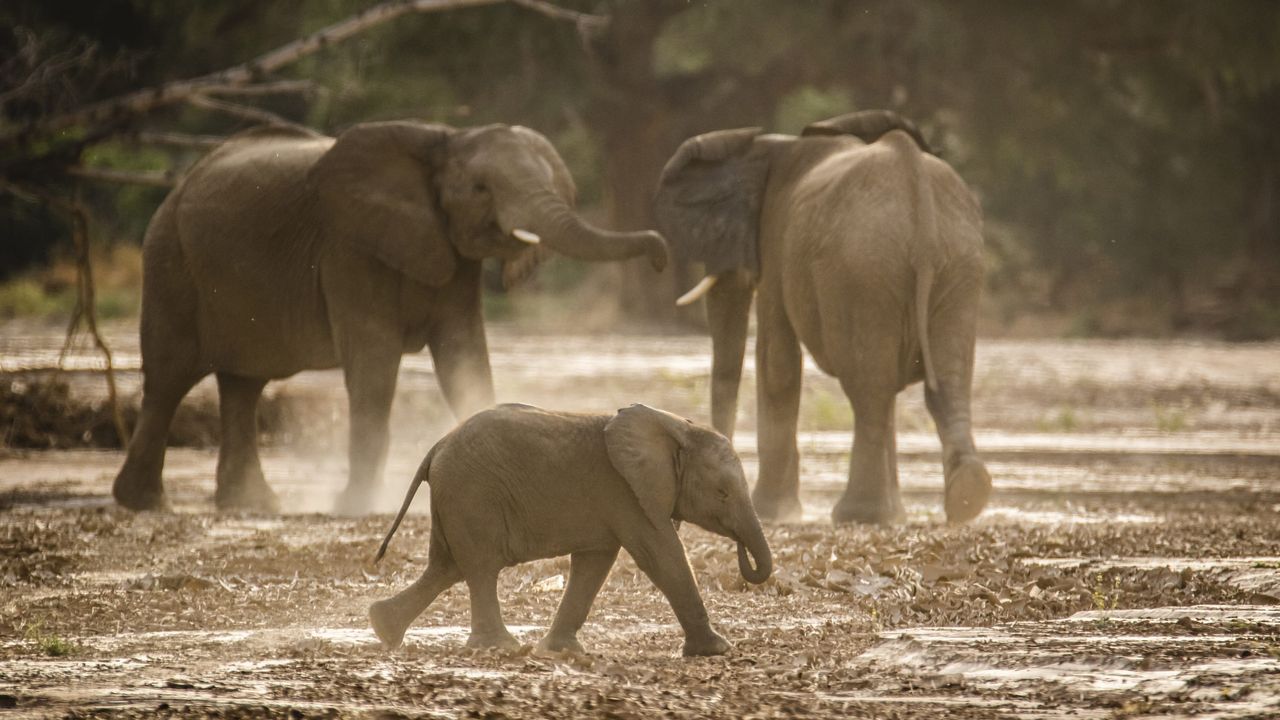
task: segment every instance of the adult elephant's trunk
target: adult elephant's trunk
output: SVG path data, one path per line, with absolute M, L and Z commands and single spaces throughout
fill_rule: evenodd
M 712 426 L 729 439 L 733 438 L 736 420 L 736 411 L 748 329 L 749 313 L 754 287 L 751 277 L 745 270 L 731 270 L 720 274 L 707 295 L 707 319 L 713 343 L 713 355 L 711 393 Z
M 667 244 L 661 235 L 653 231 L 617 232 L 596 228 L 581 218 L 561 197 L 550 191 L 541 191 L 529 200 L 529 228 L 521 228 L 536 233 L 548 247 L 570 257 L 593 262 L 622 260 L 643 255 L 647 257 L 656 271 L 664 269 L 668 260 Z
M 744 530 L 740 533 L 737 548 L 738 564 L 740 572 L 744 579 L 753 584 L 760 584 L 764 582 L 772 575 L 772 562 L 771 551 L 758 520 L 753 512 Z M 748 553 L 755 562 L 755 568 L 751 568 L 751 563 L 748 559 Z

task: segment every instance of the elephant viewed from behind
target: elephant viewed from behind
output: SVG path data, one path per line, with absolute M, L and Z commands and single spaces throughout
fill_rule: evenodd
M 553 412 L 511 403 L 476 414 L 438 442 L 420 466 L 402 507 L 376 556 L 381 559 L 421 483 L 430 484 L 431 534 L 427 568 L 415 583 L 392 598 L 374 603 L 368 612 L 375 632 L 387 647 L 398 647 L 408 626 L 446 589 L 465 579 L 471 596 L 471 647 L 517 647 L 502 620 L 495 582 L 501 569 L 530 560 L 571 554 L 570 572 L 561 604 L 541 649 L 583 651 L 576 636 L 622 547 L 667 597 L 685 633 L 684 655 L 716 655 L 726 652 L 730 644 L 712 628 L 674 522 L 685 520 L 738 543 L 738 568 L 747 581 L 763 584 L 773 571 L 770 548 L 752 506 L 741 465 L 728 440 L 710 428 L 644 405 L 633 405 L 609 416 Z
M 263 478 L 257 449 L 256 408 L 266 382 L 309 369 L 342 368 L 350 405 L 349 483 L 337 502 L 339 512 L 358 513 L 368 510 L 380 480 L 388 443 L 388 422 L 401 354 L 430 347 L 442 393 L 456 416 L 463 418 L 493 403 L 493 388 L 481 309 L 481 262 L 488 257 L 504 259 L 509 274 L 528 267 L 538 243 L 574 258 L 598 262 L 645 255 L 659 271 L 666 263 L 665 241 L 654 231 L 618 233 L 593 228 L 574 212 L 575 184 L 561 159 L 546 138 L 526 127 L 495 125 L 467 129 L 403 121 L 358 124 L 335 138 L 295 128 L 265 127 L 235 135 L 196 164 L 159 207 L 145 236 L 141 338 L 144 385 L 138 424 L 112 491 L 118 503 L 131 509 L 160 509 L 168 505 L 161 479 L 168 429 L 179 401 L 201 378 L 215 373 L 219 389 L 222 436 L 216 471 L 216 503 L 220 509 L 277 510 L 278 500 Z
M 932 154 L 915 125 L 889 111 L 866 111 L 810 125 L 799 137 L 761 133 L 759 128 L 716 131 L 686 140 L 665 166 L 655 201 L 659 224 L 679 255 L 705 264 L 707 277 L 680 301 L 689 302 L 705 294 L 714 355 L 711 394 L 713 425 L 728 436 L 733 432 L 750 305 L 755 296 L 757 321 L 757 381 L 760 470 L 753 497 L 761 518 L 787 520 L 800 517 L 797 429 L 804 345 L 820 369 L 838 379 L 854 410 L 854 441 L 847 488 L 831 514 L 836 522 L 888 523 L 903 518 L 897 471 L 894 421 L 896 394 L 910 384 L 924 379 L 926 402 L 942 442 L 947 519 L 964 522 L 978 515 L 987 502 L 992 480 L 975 450 L 970 424 L 970 396 L 978 306 L 984 271 L 981 211 L 975 197 L 951 167 Z

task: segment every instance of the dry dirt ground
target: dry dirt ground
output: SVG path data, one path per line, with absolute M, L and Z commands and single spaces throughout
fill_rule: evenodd
M 974 419 L 997 489 L 987 513 L 967 527 L 950 527 L 943 521 L 937 444 L 917 386 L 899 399 L 900 474 L 911 519 L 903 527 L 832 527 L 826 515 L 845 482 L 850 423 L 837 384 L 810 371 L 806 376 L 801 443 L 806 523 L 768 528 L 778 572 L 765 586 L 749 587 L 737 576 L 731 543 L 687 525 L 682 533 L 713 621 L 735 646 L 724 658 L 682 659 L 680 632 L 663 598 L 623 554 L 581 635 L 588 656 L 540 656 L 528 650 L 550 622 L 568 569 L 566 558 L 508 569 L 501 584 L 505 618 L 527 649 L 516 653 L 466 651 L 467 597 L 463 585 L 446 593 L 419 620 L 399 652 L 382 651 L 367 626 L 366 605 L 403 588 L 424 568 L 429 521 L 422 497 L 379 566 L 370 563 L 390 515 L 345 520 L 326 513 L 345 475 L 341 381 L 333 372 L 302 375 L 269 391 L 301 408 L 292 433 L 264 452 L 265 471 L 290 511 L 271 517 L 217 514 L 211 504 L 214 449 L 172 449 L 166 471 L 174 514 L 132 514 L 111 507 L 107 494 L 120 452 L 0 450 L 0 717 L 778 717 L 1277 717 L 1280 705 L 1280 346 L 1135 342 L 989 341 L 980 345 Z M 497 327 L 490 338 L 500 398 L 570 409 L 607 411 L 638 400 L 705 420 L 707 340 L 696 337 L 536 337 Z M 427 356 L 404 362 L 384 508 L 394 510 L 417 461 L 447 425 Z M 57 353 L 58 331 L 0 325 L 0 383 L 30 383 Z M 748 365 L 738 447 L 750 478 L 755 472 L 753 373 Z M 100 392 L 90 353 L 76 353 L 67 376 L 78 393 Z M 115 342 L 126 369 L 138 366 L 129 328 L 118 327 Z M 134 371 L 123 378 L 127 395 L 137 389 Z

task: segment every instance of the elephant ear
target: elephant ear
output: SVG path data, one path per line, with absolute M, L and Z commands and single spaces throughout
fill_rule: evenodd
M 646 515 L 655 527 L 670 526 L 678 492 L 677 450 L 687 442 L 689 423 L 675 415 L 640 404 L 635 404 L 619 411 L 604 429 L 606 447 L 611 464 L 624 478 L 633 491 Z
M 676 254 L 681 260 L 703 262 L 707 275 L 717 275 L 740 267 L 757 274 L 759 270 L 758 234 L 761 202 L 768 171 L 768 155 L 753 151 L 755 138 L 760 135 L 760 127 L 711 132 L 688 139 L 678 149 L 664 169 L 658 191 L 656 206 L 660 229 L 671 241 Z
M 922 151 L 931 154 L 937 154 L 930 146 L 914 122 L 892 111 L 886 110 L 868 110 L 854 112 L 810 124 L 802 132 L 802 137 L 821 136 L 852 135 L 870 144 L 889 131 L 897 129 L 908 133 L 915 141 Z
M 419 283 L 437 287 L 448 281 L 456 271 L 457 256 L 445 233 L 444 216 L 439 207 L 433 183 L 432 156 L 453 131 L 446 126 L 409 122 L 382 122 L 357 125 L 344 132 L 309 171 L 309 181 L 315 193 L 324 233 L 352 244 Z

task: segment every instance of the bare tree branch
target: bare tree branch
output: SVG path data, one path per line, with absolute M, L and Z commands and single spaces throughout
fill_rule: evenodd
M 224 95 L 257 96 L 288 94 L 312 95 L 322 90 L 321 86 L 311 80 L 290 80 L 246 85 L 238 85 L 210 86 L 201 90 L 201 94 L 208 95 Z
M 77 165 L 66 168 L 66 173 L 75 177 L 86 179 L 126 184 L 133 184 L 157 187 L 171 187 L 175 184 L 180 173 L 173 170 L 161 172 L 137 172 L 123 171 L 104 168 L 81 166 Z
M 580 32 L 600 29 L 609 23 L 609 17 L 605 16 L 579 12 L 563 8 L 544 0 L 509 0 L 514 4 L 556 20 L 571 22 L 575 24 Z
M 215 111 L 250 120 L 259 123 L 290 126 L 297 126 L 297 124 L 277 114 L 258 108 L 209 98 L 201 94 L 195 94 L 186 98 L 186 102 L 196 107 Z
M 164 145 L 178 147 L 200 149 L 206 150 L 215 147 L 225 141 L 226 137 L 209 135 L 193 135 L 178 133 L 142 131 L 129 138 L 141 144 Z
M 247 85 L 325 47 L 411 12 L 422 13 L 496 4 L 505 0 L 389 0 L 246 62 L 220 71 L 193 78 L 144 89 L 98 102 L 75 110 L 38 121 L 34 127 L 26 127 L 0 134 L 0 145 L 12 142 L 23 135 L 36 130 L 51 133 L 82 124 L 105 123 L 145 113 L 160 107 L 173 104 L 210 89 Z

